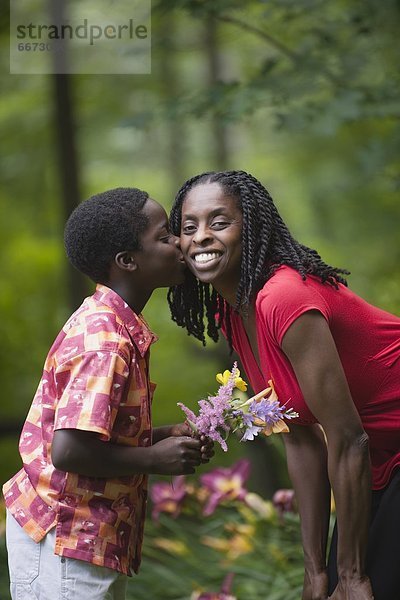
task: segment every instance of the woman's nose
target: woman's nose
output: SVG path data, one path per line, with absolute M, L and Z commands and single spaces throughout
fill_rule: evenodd
M 210 240 L 211 238 L 208 228 L 204 227 L 198 227 L 196 231 L 193 236 L 192 241 L 196 244 L 204 244 L 205 242 Z
M 180 247 L 180 237 L 173 235 L 173 242 L 179 249 Z

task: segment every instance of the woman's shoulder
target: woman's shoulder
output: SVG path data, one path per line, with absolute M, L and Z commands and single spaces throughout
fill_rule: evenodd
M 264 285 L 257 296 L 256 305 L 257 314 L 265 320 L 277 323 L 287 324 L 308 310 L 319 310 L 328 320 L 330 313 L 329 303 L 325 297 L 324 286 L 316 277 L 308 275 L 304 280 L 300 273 L 291 267 L 285 266 L 280 266 L 274 274 Z
M 300 273 L 293 268 L 286 265 L 281 265 L 275 272 L 265 283 L 258 293 L 257 302 L 266 298 L 282 297 L 282 294 L 287 292 L 291 294 L 295 291 L 308 288 L 312 285 L 316 285 L 308 275 L 304 280 Z

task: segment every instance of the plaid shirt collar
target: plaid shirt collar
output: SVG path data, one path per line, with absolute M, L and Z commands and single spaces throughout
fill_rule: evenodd
M 158 338 L 150 329 L 142 315 L 137 315 L 121 297 L 113 290 L 102 284 L 97 284 L 93 298 L 112 309 L 124 323 L 134 344 L 143 358 L 151 344 L 155 342 Z

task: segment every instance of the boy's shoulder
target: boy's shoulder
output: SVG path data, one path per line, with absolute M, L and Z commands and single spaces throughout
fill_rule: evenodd
M 97 300 L 94 294 L 86 298 L 81 305 L 69 318 L 64 325 L 63 330 L 66 335 L 73 335 L 79 331 L 92 335 L 106 331 L 112 332 L 119 331 L 123 325 L 123 321 L 114 309 Z
M 113 308 L 97 301 L 94 295 L 84 300 L 82 304 L 69 318 L 63 327 L 52 348 L 56 363 L 60 364 L 71 357 L 90 352 L 110 352 L 117 353 L 129 363 L 132 352 L 132 341 L 126 329 L 124 321 Z

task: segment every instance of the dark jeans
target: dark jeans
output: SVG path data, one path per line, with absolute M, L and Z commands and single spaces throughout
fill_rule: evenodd
M 367 573 L 370 578 L 374 595 L 374 600 L 396 600 L 400 598 L 400 469 L 396 469 L 388 485 L 383 490 L 372 491 L 371 521 L 368 542 L 367 557 Z M 333 592 L 337 584 L 337 527 L 335 523 L 328 561 L 329 589 L 329 596 Z

